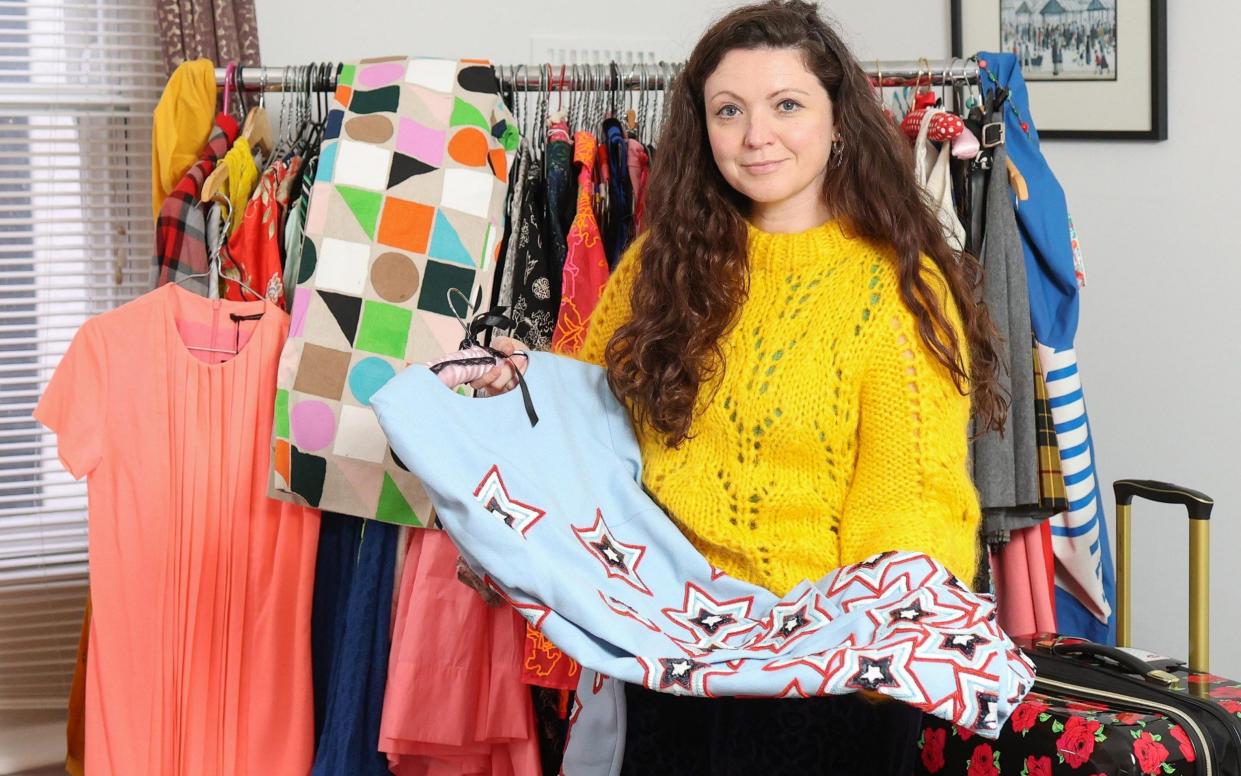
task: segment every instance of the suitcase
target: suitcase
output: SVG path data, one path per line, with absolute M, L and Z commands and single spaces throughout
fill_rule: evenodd
M 1241 776 L 1241 683 L 1212 675 L 1208 669 L 1208 576 L 1209 518 L 1214 501 L 1201 493 L 1167 483 L 1123 479 L 1114 484 L 1117 506 L 1117 648 L 1047 633 L 1014 639 L 1034 661 L 1038 675 L 1032 691 L 1017 708 L 996 741 L 987 741 L 925 714 L 916 773 L 967 776 L 1084 774 Z M 1134 497 L 1186 506 L 1190 520 L 1189 661 L 1174 660 L 1128 648 L 1130 629 L 1130 510 Z

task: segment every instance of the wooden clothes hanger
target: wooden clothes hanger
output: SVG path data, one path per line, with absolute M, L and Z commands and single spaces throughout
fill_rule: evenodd
M 275 139 L 269 117 L 265 108 L 265 95 L 267 84 L 267 71 L 263 68 L 261 78 L 258 104 L 247 112 L 240 137 L 247 141 L 252 149 L 256 148 L 262 152 L 265 158 L 271 154 L 275 147 Z
M 275 135 L 265 106 L 266 72 L 264 70 L 260 90 L 259 104 L 247 112 L 238 138 L 245 140 L 251 149 L 260 151 L 264 159 L 270 158 L 276 147 Z M 228 166 L 221 159 L 213 171 L 204 182 L 199 200 L 204 203 L 213 201 L 226 186 L 229 178 Z M 241 69 L 236 62 L 230 62 L 225 77 L 224 109 L 229 110 L 230 96 L 235 96 L 238 102 L 238 106 L 244 108 L 241 98 Z

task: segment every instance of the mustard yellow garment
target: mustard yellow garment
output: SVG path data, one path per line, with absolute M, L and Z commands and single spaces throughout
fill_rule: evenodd
M 238 137 L 221 162 L 228 170 L 228 177 L 225 191 L 232 207 L 229 231 L 230 236 L 240 224 L 247 204 L 256 186 L 259 172 L 255 163 L 251 147 L 245 138 Z
M 722 345 L 725 361 L 716 392 L 701 391 L 689 441 L 672 450 L 650 429 L 636 428 L 643 459 L 643 482 L 691 542 L 716 568 L 784 595 L 802 579 L 816 580 L 829 570 L 884 550 L 923 551 L 940 560 L 969 585 L 975 572 L 979 502 L 967 468 L 969 399 L 958 392 L 950 375 L 922 344 L 915 320 L 898 295 L 898 274 L 891 250 L 845 234 L 836 222 L 793 235 L 749 230 L 750 294 Z M 632 247 L 617 266 L 591 319 L 591 328 L 579 358 L 601 364 L 608 339 L 630 316 L 629 294 L 639 265 Z M 924 273 L 941 298 L 947 293 L 943 278 L 928 261 Z M 948 319 L 964 342 L 957 308 L 948 304 Z
M 152 198 L 154 217 L 158 217 L 162 203 L 192 164 L 196 161 L 209 136 L 216 111 L 217 89 L 214 74 L 214 64 L 206 58 L 185 62 L 178 66 L 169 79 L 153 114 L 152 153 Z

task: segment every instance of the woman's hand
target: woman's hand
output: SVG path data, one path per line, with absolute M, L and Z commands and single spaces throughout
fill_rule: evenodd
M 485 391 L 488 397 L 504 393 L 517 385 L 517 381 L 514 366 L 524 374 L 529 362 L 523 355 L 513 358 L 503 360 L 481 377 L 469 383 L 472 388 Z M 493 339 L 490 347 L 508 356 L 512 356 L 517 351 L 528 350 L 524 344 L 512 338 L 501 336 Z
M 492 607 L 497 607 L 504 603 L 503 598 L 487 586 L 485 582 L 472 571 L 460 556 L 457 561 L 456 572 L 458 580 L 463 584 L 477 592 L 485 604 Z

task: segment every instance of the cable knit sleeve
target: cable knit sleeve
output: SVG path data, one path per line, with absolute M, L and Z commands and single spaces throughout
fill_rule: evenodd
M 619 327 L 628 322 L 631 314 L 630 296 L 638 265 L 638 255 L 641 238 L 638 238 L 624 253 L 611 274 L 591 317 L 588 332 L 581 348 L 576 355 L 577 359 L 600 366 L 604 365 L 604 355 L 608 342 Z
M 973 582 L 977 562 L 976 537 L 980 515 L 979 501 L 968 471 L 968 424 L 971 402 L 958 391 L 950 373 L 938 362 L 919 337 L 916 320 L 898 296 L 893 271 L 873 331 L 861 391 L 857 462 L 841 521 L 841 564 L 849 564 L 886 549 L 924 552 L 942 562 L 967 585 Z M 933 290 L 943 299 L 948 295 L 939 271 L 931 267 L 924 271 Z M 947 304 L 947 314 L 960 343 L 965 341 L 955 304 Z

